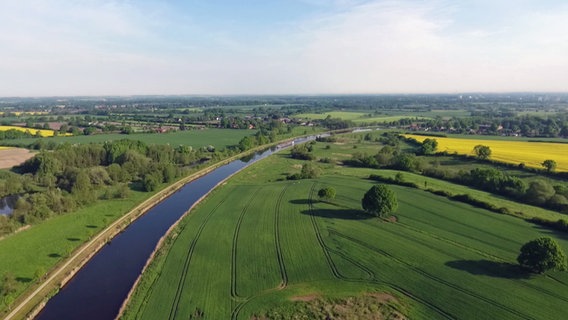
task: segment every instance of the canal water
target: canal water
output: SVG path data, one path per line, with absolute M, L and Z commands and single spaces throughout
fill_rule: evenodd
M 5 215 L 7 216 L 12 214 L 16 203 L 19 197 L 19 195 L 12 195 L 2 198 L 0 198 L 0 215 Z
M 179 190 L 155 206 L 129 226 L 104 247 L 52 298 L 38 315 L 36 319 L 46 320 L 51 319 L 70 319 L 95 320 L 114 319 L 117 315 L 122 304 L 159 240 L 172 225 L 200 198 L 208 192 L 216 185 L 232 174 L 278 150 L 274 148 L 257 154 L 250 158 L 235 161 L 220 167 L 206 175 L 187 184 Z M 296 139 L 294 143 L 301 143 L 316 137 Z

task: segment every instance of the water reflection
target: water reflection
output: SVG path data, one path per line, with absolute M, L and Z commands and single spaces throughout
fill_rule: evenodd
M 0 215 L 11 215 L 13 212 L 16 203 L 19 197 L 18 195 L 12 195 L 2 198 L 0 198 Z

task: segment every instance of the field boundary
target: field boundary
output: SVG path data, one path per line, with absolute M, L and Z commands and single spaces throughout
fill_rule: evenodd
M 255 152 L 278 145 L 284 141 L 294 140 L 299 136 L 274 143 L 256 147 L 247 151 L 230 157 L 213 164 L 181 179 L 168 186 L 151 196 L 109 225 L 90 240 L 77 248 L 68 258 L 57 264 L 44 276 L 44 280 L 30 287 L 27 292 L 18 297 L 7 309 L 4 320 L 19 319 L 33 319 L 43 308 L 51 297 L 59 290 L 105 245 L 137 219 L 157 204 L 177 191 L 188 183 L 203 176 L 224 165 Z M 206 194 L 196 201 L 192 207 L 185 213 L 171 226 L 160 240 L 148 260 L 152 260 L 157 249 L 162 246 L 163 241 L 187 214 L 197 204 L 218 186 L 242 170 L 242 168 L 221 181 Z M 129 299 L 141 276 L 139 276 L 133 286 L 122 306 L 117 317 L 122 314 L 124 306 Z M 141 273 L 145 271 L 149 263 L 147 262 Z

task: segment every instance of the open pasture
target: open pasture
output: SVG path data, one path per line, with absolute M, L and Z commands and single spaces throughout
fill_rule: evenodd
M 492 152 L 490 158 L 502 162 L 517 164 L 523 163 L 529 167 L 542 168 L 541 164 L 544 160 L 551 159 L 557 162 L 557 171 L 568 171 L 568 144 L 557 143 L 537 142 L 496 140 L 474 139 L 466 139 L 443 137 L 430 137 L 436 139 L 438 143 L 437 151 L 470 155 L 474 155 L 473 149 L 477 145 L 482 145 L 489 146 Z M 404 135 L 405 137 L 414 139 L 421 142 L 429 137 L 418 135 Z
M 299 161 L 290 161 L 281 157 L 271 157 L 243 171 L 200 203 L 180 224 L 169 239 L 166 251 L 160 252 L 144 276 L 123 318 L 130 319 L 186 319 L 196 315 L 211 319 L 250 319 L 255 315 L 262 315 L 272 308 L 286 306 L 290 312 L 282 317 L 289 317 L 297 310 L 295 301 L 307 296 L 339 298 L 372 292 L 392 294 L 399 302 L 397 310 L 411 319 L 560 319 L 568 306 L 568 275 L 559 271 L 546 276 L 532 277 L 519 271 L 514 263 L 519 249 L 526 241 L 545 235 L 554 237 L 567 250 L 568 240 L 513 217 L 492 213 L 422 191 L 391 185 L 399 200 L 396 222 L 387 222 L 365 215 L 360 208 L 361 195 L 372 185 L 371 181 L 358 177 L 359 169 L 341 168 L 342 175 L 325 176 L 312 180 L 266 182 L 265 170 L 293 170 Z M 317 189 L 330 186 L 337 190 L 337 198 L 326 203 L 317 199 Z
M 251 130 L 219 129 L 206 129 L 202 130 L 179 131 L 167 133 L 145 133 L 125 135 L 126 134 L 99 134 L 86 136 L 52 137 L 45 141 L 52 141 L 56 143 L 67 143 L 74 144 L 97 143 L 122 139 L 139 140 L 149 144 L 169 144 L 173 146 L 184 145 L 191 146 L 195 148 L 211 145 L 220 148 L 236 145 L 243 137 L 253 134 L 255 132 Z M 29 145 L 38 139 L 27 138 L 25 139 L 5 140 L 2 144 L 9 145 Z
M 361 112 L 333 111 L 332 112 L 318 113 L 312 113 L 298 114 L 293 116 L 294 118 L 303 119 L 313 120 L 320 119 L 324 119 L 329 116 L 333 118 L 340 118 L 344 120 L 350 120 L 356 123 L 369 123 L 373 122 L 382 123 L 386 123 L 406 118 L 419 119 L 428 119 L 425 117 L 420 116 L 404 115 L 375 115 L 367 113 Z

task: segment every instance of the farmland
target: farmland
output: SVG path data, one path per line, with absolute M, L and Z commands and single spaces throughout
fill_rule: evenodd
M 4 169 L 13 167 L 22 163 L 28 159 L 34 156 L 35 154 L 29 150 L 20 148 L 0 147 L 0 169 Z
M 186 318 L 191 317 L 249 319 L 254 315 L 262 316 L 277 308 L 282 318 L 289 318 L 301 310 L 310 299 L 325 298 L 336 299 L 372 294 L 388 294 L 395 298 L 392 308 L 409 318 L 432 319 L 491 319 L 561 318 L 568 304 L 564 293 L 568 290 L 568 274 L 556 272 L 543 277 L 532 277 L 519 271 L 514 262 L 521 244 L 543 235 L 553 236 L 567 250 L 568 240 L 510 216 L 498 215 L 422 191 L 391 185 L 399 200 L 396 222 L 387 222 L 366 216 L 360 209 L 360 199 L 373 182 L 363 178 L 376 171 L 371 169 L 337 167 L 332 164 L 322 164 L 323 175 L 318 180 L 282 181 L 282 174 L 296 171 L 302 162 L 279 154 L 256 164 L 237 175 L 198 205 L 176 228 L 146 273 L 124 316 L 125 319 Z M 318 201 L 316 194 L 318 189 L 327 186 L 337 189 L 337 198 L 329 202 Z
M 345 120 L 350 120 L 356 123 L 369 123 L 373 122 L 382 123 L 386 123 L 396 121 L 404 118 L 423 119 L 427 118 L 422 116 L 398 115 L 375 115 L 367 113 L 361 112 L 354 112 L 334 111 L 329 112 L 321 113 L 312 113 L 300 114 L 294 115 L 294 118 L 307 119 L 313 120 L 316 119 L 324 119 L 329 116 L 333 118 L 339 118 Z
M 144 133 L 127 135 L 121 134 L 102 134 L 86 136 L 52 137 L 45 141 L 57 143 L 68 143 L 72 144 L 93 143 L 98 143 L 108 141 L 113 141 L 122 139 L 139 140 L 149 144 L 169 144 L 173 146 L 181 145 L 192 146 L 197 148 L 209 145 L 219 147 L 225 147 L 237 144 L 239 140 L 246 136 L 251 135 L 254 131 L 248 130 L 205 129 L 207 130 L 180 131 L 160 134 L 156 133 Z M 25 139 L 6 140 L 1 143 L 6 145 L 28 145 L 38 140 L 34 138 L 23 138 Z
M 51 137 L 55 134 L 53 130 L 45 129 L 38 129 L 30 128 L 15 126 L 0 126 L 0 131 L 15 130 L 21 131 L 24 132 L 28 132 L 33 135 L 38 135 L 38 134 L 43 137 Z
M 491 159 L 503 162 L 517 164 L 523 163 L 528 166 L 538 168 L 542 168 L 541 164 L 544 160 L 551 159 L 557 162 L 557 171 L 568 171 L 568 144 L 556 143 L 497 140 L 473 139 L 465 139 L 441 137 L 435 137 L 438 143 L 437 151 L 442 152 L 455 153 L 469 155 L 473 155 L 473 148 L 477 145 L 485 145 L 491 147 Z M 406 137 L 415 139 L 421 142 L 427 138 L 426 136 L 412 135 L 403 135 Z

